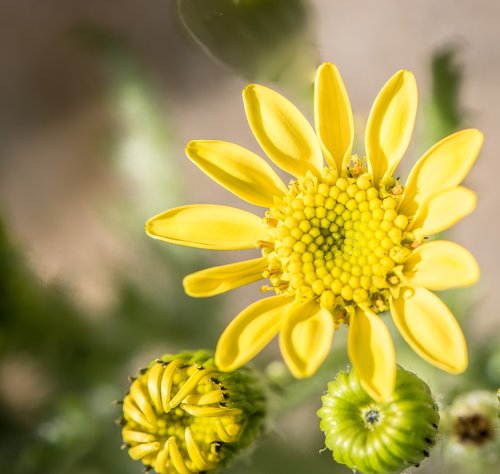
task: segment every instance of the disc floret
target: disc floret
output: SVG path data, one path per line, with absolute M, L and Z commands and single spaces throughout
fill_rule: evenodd
M 287 194 L 269 210 L 265 220 L 269 229 L 269 241 L 261 242 L 262 253 L 269 260 L 268 274 L 273 289 L 278 293 L 289 291 L 304 299 L 316 298 L 321 306 L 335 314 L 342 314 L 341 310 L 356 305 L 368 307 L 377 312 L 386 311 L 390 292 L 397 293 L 401 279 L 402 264 L 416 244 L 412 234 L 405 231 L 408 225 L 408 217 L 397 212 L 402 188 L 395 179 L 375 186 L 371 175 L 363 168 L 353 167 L 340 175 L 331 168 L 325 168 L 319 177 L 309 174 L 290 183 Z

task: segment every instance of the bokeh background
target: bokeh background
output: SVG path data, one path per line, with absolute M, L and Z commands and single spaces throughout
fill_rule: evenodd
M 479 195 L 479 208 L 451 231 L 451 237 L 475 253 L 482 268 L 482 280 L 475 288 L 443 294 L 458 317 L 469 340 L 471 367 L 462 377 L 447 376 L 417 359 L 394 333 L 400 362 L 428 382 L 443 405 L 464 390 L 500 387 L 499 311 L 497 302 L 500 261 L 498 246 L 500 195 L 498 188 L 500 135 L 498 131 L 500 103 L 500 3 L 489 0 L 391 0 L 345 2 L 334 0 L 106 0 L 0 0 L 0 471 L 15 474 L 100 474 L 141 472 L 141 467 L 120 450 L 119 409 L 111 403 L 126 391 L 128 377 L 157 355 L 184 349 L 213 348 L 227 321 L 258 296 L 258 285 L 204 301 L 187 298 L 180 282 L 185 274 L 213 264 L 234 261 L 236 254 L 177 248 L 146 238 L 142 225 L 150 216 L 177 205 L 202 202 L 243 204 L 207 178 L 185 158 L 183 148 L 190 139 L 225 139 L 260 152 L 245 120 L 240 91 L 247 82 L 261 82 L 280 90 L 311 117 L 314 70 L 321 61 L 334 61 L 342 73 L 355 112 L 357 151 L 362 155 L 364 126 L 372 101 L 383 84 L 398 68 L 414 70 L 420 89 L 420 108 L 413 142 L 399 173 L 402 178 L 425 148 L 451 131 L 471 126 L 480 128 L 487 136 L 482 154 L 466 181 Z M 236 473 L 350 472 L 332 461 L 329 451 L 321 452 L 323 440 L 315 413 L 327 381 L 346 366 L 345 330 L 336 335 L 334 352 L 317 376 L 306 382 L 292 382 L 280 364 L 275 345 L 258 357 L 254 364 L 281 386 L 266 435 L 228 471 Z M 460 472 L 440 446 L 417 472 Z M 494 457 L 460 465 L 464 472 L 499 472 Z

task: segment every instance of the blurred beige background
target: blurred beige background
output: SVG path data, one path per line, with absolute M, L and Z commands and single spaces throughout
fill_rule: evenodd
M 112 302 L 111 279 L 116 267 L 131 267 L 142 257 L 133 252 L 111 226 L 107 226 L 102 202 L 111 197 L 118 201 L 134 199 L 134 189 L 127 177 L 113 175 L 105 160 L 108 135 L 115 132 L 120 120 L 111 112 L 106 101 L 104 63 L 77 45 L 68 32 L 83 22 L 103 26 L 121 36 L 138 58 L 155 88 L 161 109 L 170 125 L 171 155 L 164 157 L 180 168 L 179 181 L 186 181 L 187 197 L 178 202 L 157 202 L 136 226 L 142 227 L 144 219 L 171 206 L 188 202 L 241 203 L 209 180 L 184 157 L 183 147 L 192 138 L 215 138 L 233 141 L 259 151 L 245 121 L 240 92 L 246 81 L 223 66 L 214 62 L 189 39 L 175 16 L 175 2 L 167 0 L 132 1 L 0 0 L 0 209 L 12 234 L 22 245 L 33 267 L 44 280 L 61 282 L 70 289 L 76 299 L 99 310 Z M 429 60 L 434 50 L 457 43 L 465 75 L 462 98 L 467 114 L 465 125 L 479 128 L 487 135 L 483 151 L 466 182 L 479 194 L 479 209 L 455 228 L 452 236 L 478 256 L 484 278 L 472 294 L 477 303 L 474 312 L 479 333 L 500 327 L 496 285 L 500 276 L 500 254 L 498 247 L 500 197 L 496 176 L 500 176 L 500 160 L 496 157 L 500 144 L 499 124 L 500 96 L 500 2 L 485 0 L 405 0 L 353 1 L 313 0 L 315 41 L 321 60 L 335 62 L 341 70 L 356 114 L 366 116 L 380 87 L 399 68 L 415 71 L 422 100 L 429 96 Z M 241 292 L 231 297 L 241 308 L 256 296 Z M 285 92 L 310 116 L 309 104 L 290 90 Z M 230 261 L 231 254 L 212 254 L 213 262 Z M 417 158 L 415 150 L 406 157 L 407 166 Z

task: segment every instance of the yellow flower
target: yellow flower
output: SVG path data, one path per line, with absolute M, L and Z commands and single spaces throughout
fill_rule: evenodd
M 211 178 L 246 201 L 268 209 L 263 217 L 240 209 L 218 205 L 190 205 L 169 210 L 148 220 L 145 231 L 152 237 L 181 245 L 222 250 L 261 248 L 260 258 L 202 270 L 184 278 L 185 292 L 194 297 L 212 296 L 267 277 L 271 284 L 262 288 L 276 293 L 249 306 L 232 321 L 221 336 L 216 351 L 216 364 L 223 370 L 232 370 L 252 359 L 279 332 L 281 353 L 292 373 L 299 378 L 313 375 L 330 351 L 334 330 L 342 323 L 349 324 L 348 353 L 367 393 L 378 401 L 388 397 L 394 391 L 396 368 L 394 348 L 389 332 L 377 313 L 389 310 L 400 333 L 417 354 L 435 366 L 452 373 L 460 373 L 467 367 L 467 350 L 463 333 L 447 306 L 430 291 L 471 285 L 480 278 L 477 263 L 467 250 L 449 241 L 424 242 L 427 236 L 445 230 L 475 209 L 476 194 L 460 185 L 480 151 L 484 137 L 477 129 L 464 130 L 446 137 L 429 149 L 414 166 L 404 187 L 391 177 L 407 148 L 413 129 L 418 102 L 415 78 L 411 72 L 400 70 L 386 83 L 376 99 L 368 119 L 366 133 L 366 159 L 352 154 L 353 134 L 352 109 L 342 80 L 335 66 L 326 62 L 317 69 L 314 106 L 316 134 L 298 109 L 273 90 L 259 85 L 248 85 L 243 92 L 245 111 L 251 128 L 262 149 L 275 164 L 294 177 L 287 187 L 269 165 L 255 154 L 235 144 L 221 141 L 193 141 L 187 145 L 187 156 Z
M 200 351 L 164 355 L 142 370 L 136 378 L 132 378 L 131 386 L 123 401 L 122 436 L 130 456 L 135 460 L 140 460 L 148 468 L 159 474 L 185 474 L 205 472 L 221 467 L 239 451 L 248 446 L 256 437 L 262 427 L 265 405 L 264 396 L 253 373 L 245 368 L 231 373 L 221 373 L 214 364 L 214 360 L 209 353 Z

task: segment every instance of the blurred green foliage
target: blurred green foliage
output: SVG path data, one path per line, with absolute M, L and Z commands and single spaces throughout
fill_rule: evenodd
M 203 347 L 215 340 L 214 304 L 186 298 L 166 290 L 162 298 L 151 300 L 122 276 L 117 279 L 120 303 L 108 314 L 92 317 L 84 314 L 84 309 L 76 307 L 63 291 L 55 287 L 46 287 L 33 275 L 8 237 L 3 225 L 0 234 L 0 312 L 2 316 L 0 327 L 1 346 L 0 353 L 4 365 L 11 360 L 15 370 L 23 371 L 22 362 L 31 361 L 37 373 L 26 375 L 34 378 L 33 389 L 42 384 L 39 391 L 47 395 L 33 406 L 18 407 L 14 410 L 0 398 L 0 449 L 0 471 L 23 474 L 71 472 L 124 472 L 130 462 L 125 455 L 115 454 L 120 444 L 120 430 L 113 424 L 113 419 L 119 416 L 119 410 L 111 404 L 112 400 L 120 398 L 127 385 L 126 376 L 128 371 L 135 372 L 136 368 L 131 368 L 131 360 L 141 360 L 145 363 L 157 354 L 150 354 L 154 347 L 165 352 L 178 350 L 179 347 Z M 165 282 L 172 273 L 182 274 L 188 270 L 180 259 L 165 252 L 158 252 L 157 258 L 164 262 Z M 2 383 L 9 383 L 3 375 Z
M 279 81 L 283 83 L 291 83 L 297 86 L 306 85 L 314 74 L 318 60 L 311 27 L 311 9 L 307 0 L 177 0 L 179 16 L 185 28 L 201 47 L 211 56 L 250 81 Z
M 466 114 L 462 107 L 460 96 L 463 80 L 463 71 L 459 62 L 460 48 L 455 45 L 449 45 L 438 50 L 432 55 L 430 67 L 431 77 L 431 97 L 424 105 L 424 135 L 421 146 L 427 148 L 445 136 L 458 130 L 466 120 Z

